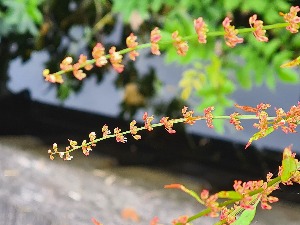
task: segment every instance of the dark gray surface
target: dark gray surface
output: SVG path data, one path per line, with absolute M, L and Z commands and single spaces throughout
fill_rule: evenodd
M 97 156 L 85 157 L 79 155 L 69 162 L 63 162 L 58 159 L 54 161 L 49 160 L 47 156 L 47 148 L 31 138 L 10 138 L 0 138 L 0 206 L 1 212 L 7 216 L 0 216 L 0 225 L 42 225 L 46 224 L 73 225 L 91 224 L 91 218 L 95 217 L 106 225 L 148 224 L 155 215 L 161 218 L 161 222 L 166 224 L 175 218 L 183 214 L 191 215 L 201 209 L 193 200 L 184 194 L 177 191 L 164 190 L 162 185 L 177 182 L 187 183 L 191 187 L 199 189 L 202 184 L 191 180 L 185 179 L 160 171 L 154 171 L 143 168 L 120 168 L 115 166 L 115 161 L 111 159 Z M 140 221 L 136 222 L 122 218 L 121 213 L 125 208 L 133 208 L 140 217 Z M 204 218 L 200 224 L 212 224 L 211 218 Z
M 162 185 L 172 183 L 181 183 L 194 190 L 200 191 L 201 187 L 209 185 L 203 180 L 171 174 L 167 172 L 139 167 L 118 167 L 114 159 L 98 156 L 92 153 L 90 157 L 85 157 L 81 154 L 76 155 L 73 161 L 66 162 L 58 160 L 50 161 L 47 156 L 47 147 L 42 145 L 39 141 L 30 137 L 0 137 L 0 225 L 79 225 L 91 224 L 91 218 L 95 217 L 105 225 L 132 225 L 136 224 L 147 225 L 154 216 L 158 216 L 165 225 L 170 223 L 173 219 L 183 214 L 191 215 L 201 210 L 200 206 L 191 198 L 177 190 L 164 190 Z M 293 225 L 300 225 L 300 205 L 281 202 L 273 205 L 273 209 L 269 211 L 263 211 L 259 209 L 253 224 L 260 225 L 280 225 L 284 224 Z M 140 221 L 136 222 L 122 218 L 121 211 L 127 208 L 133 208 L 140 217 Z M 192 224 L 199 225 L 214 224 L 212 219 L 205 217 Z

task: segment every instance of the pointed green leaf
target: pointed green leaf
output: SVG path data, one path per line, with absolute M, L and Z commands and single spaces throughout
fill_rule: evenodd
M 263 134 L 261 130 L 257 132 L 254 134 L 253 135 L 249 140 L 245 148 L 249 147 L 251 143 L 255 140 L 261 139 L 261 138 L 265 137 L 274 131 L 274 128 L 272 127 L 268 127 L 264 134 Z
M 283 172 L 282 170 L 281 180 L 284 182 L 288 181 L 292 173 L 297 170 L 297 164 L 296 160 L 292 157 L 288 157 L 282 160 L 282 166 Z
M 289 69 L 279 69 L 279 71 L 278 75 L 281 80 L 287 83 L 298 83 L 299 81 L 299 75 L 295 70 Z
M 254 208 L 254 209 L 249 210 L 251 209 L 244 210 L 244 211 L 238 219 L 233 223 L 231 224 L 234 225 L 250 225 L 252 221 L 253 220 L 256 213 L 256 208 L 259 202 L 259 201 L 258 199 L 254 205 L 253 204 Z

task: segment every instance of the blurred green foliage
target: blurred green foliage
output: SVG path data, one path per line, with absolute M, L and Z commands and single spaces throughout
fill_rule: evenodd
M 299 35 L 292 35 L 284 29 L 278 29 L 276 30 L 268 30 L 266 35 L 270 38 L 268 43 L 258 42 L 251 33 L 243 34 L 238 35 L 244 38 L 244 43 L 232 48 L 227 47 L 222 38 L 208 38 L 207 44 L 203 45 L 199 44 L 197 40 L 189 42 L 189 51 L 185 57 L 181 57 L 177 55 L 175 48 L 171 45 L 161 46 L 165 51 L 165 57 L 167 62 L 175 62 L 183 64 L 190 64 L 195 66 L 183 73 L 181 82 L 182 90 L 182 96 L 186 99 L 190 96 L 197 96 L 200 100 L 198 109 L 201 110 L 205 107 L 214 105 L 219 111 L 214 114 L 222 114 L 226 108 L 231 107 L 233 103 L 229 96 L 239 87 L 246 89 L 251 89 L 253 85 L 259 86 L 265 84 L 269 89 L 274 90 L 278 80 L 285 82 L 294 84 L 299 82 L 299 76 L 295 70 L 287 69 L 281 69 L 279 66 L 284 62 L 299 55 Z M 258 19 L 263 20 L 265 25 L 284 22 L 278 12 L 288 12 L 290 7 L 298 1 L 287 1 L 283 0 L 271 1 L 251 0 L 253 1 L 239 0 L 234 1 L 222 0 L 208 0 L 196 1 L 182 0 L 178 1 L 172 0 L 167 1 L 159 0 L 144 0 L 146 1 L 132 0 L 129 5 L 125 1 L 119 0 L 114 0 L 113 11 L 121 14 L 126 22 L 130 22 L 130 16 L 133 11 L 137 11 L 144 20 L 155 20 L 160 23 L 164 40 L 171 38 L 172 31 L 178 30 L 180 35 L 183 36 L 195 34 L 193 24 L 193 20 L 201 16 L 208 25 L 210 31 L 223 31 L 222 22 L 225 17 L 229 16 L 233 18 L 232 24 L 237 28 L 242 27 L 249 27 L 248 18 L 254 14 L 258 14 Z M 220 130 L 221 126 L 217 126 Z
M 35 36 L 38 32 L 38 27 L 43 21 L 43 17 L 39 7 L 45 0 L 1 0 L 0 3 L 0 38 L 9 34 L 10 33 L 16 33 L 23 34 L 27 32 Z
M 44 1 L 42 0 L 0 0 L 0 56 L 1 60 L 0 69 L 0 95 L 4 95 L 8 93 L 6 85 L 8 78 L 8 72 L 9 64 L 11 60 L 17 57 L 21 57 L 24 61 L 30 58 L 31 53 L 34 45 L 33 40 L 38 34 L 40 26 L 43 22 L 43 16 L 41 10 L 41 6 Z
M 208 25 L 210 31 L 223 30 L 222 21 L 227 16 L 233 17 L 233 24 L 237 27 L 249 27 L 248 18 L 255 13 L 266 25 L 284 21 L 278 12 L 288 12 L 291 5 L 297 5 L 300 1 L 290 1 L 280 0 L 274 1 L 248 0 L 203 0 L 199 1 L 181 0 L 128 0 L 51 0 L 47 1 L 39 0 L 0 0 L 0 38 L 1 58 L 6 57 L 6 62 L 20 55 L 24 60 L 29 58 L 32 51 L 45 50 L 49 53 L 50 58 L 46 66 L 51 71 L 59 71 L 59 62 L 68 55 L 78 58 L 79 54 L 84 53 L 90 57 L 93 46 L 98 42 L 103 43 L 107 50 L 113 44 L 119 49 L 126 48 L 125 38 L 133 31 L 139 38 L 140 43 L 149 41 L 149 32 L 156 26 L 161 28 L 164 41 L 170 39 L 173 31 L 178 30 L 181 36 L 195 34 L 193 20 L 201 16 Z M 176 97 L 164 107 L 158 104 L 156 111 L 164 114 L 161 109 L 166 108 L 171 113 L 170 107 L 177 101 L 182 105 L 190 99 L 198 99 L 199 110 L 212 105 L 218 110 L 214 114 L 223 114 L 228 107 L 232 106 L 231 94 L 238 88 L 250 89 L 255 85 L 266 85 L 269 89 L 274 90 L 278 80 L 290 83 L 299 83 L 299 75 L 292 69 L 281 69 L 279 65 L 299 55 L 300 35 L 292 35 L 284 29 L 267 30 L 269 42 L 265 43 L 258 42 L 250 33 L 239 35 L 245 39 L 245 43 L 232 48 L 226 46 L 222 37 L 208 39 L 207 45 L 200 45 L 197 40 L 189 41 L 189 51 L 185 57 L 178 56 L 172 44 L 160 46 L 164 51 L 166 62 L 175 62 L 190 66 L 183 74 L 179 84 L 182 89 L 181 100 Z M 127 67 L 122 76 L 118 76 L 115 83 L 118 88 L 125 88 L 128 83 L 136 83 L 145 98 L 150 99 L 156 95 L 158 81 L 154 67 L 148 74 L 137 74 L 134 64 L 130 64 L 126 57 L 124 63 Z M 79 81 L 72 76 L 66 76 L 64 85 L 56 85 L 58 97 L 63 100 L 69 97 L 71 93 L 80 91 L 84 81 Z M 97 77 L 97 82 L 101 82 L 108 67 L 96 68 L 89 72 L 88 77 Z M 137 106 L 131 107 L 122 102 L 122 115 L 129 111 L 131 116 L 138 110 Z M 118 24 L 124 22 L 118 38 L 106 40 L 109 36 L 113 35 Z M 0 66 L 1 77 L 8 68 L 7 63 Z M 12 54 L 9 50 L 11 46 L 18 46 Z M 7 50 L 9 54 L 4 55 Z

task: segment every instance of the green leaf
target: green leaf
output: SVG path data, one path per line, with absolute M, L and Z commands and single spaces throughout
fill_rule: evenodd
M 32 6 L 28 7 L 30 6 L 27 7 L 27 12 L 30 17 L 35 23 L 40 24 L 42 23 L 43 19 L 42 13 L 41 13 L 37 7 Z
M 112 10 L 113 12 L 121 14 L 125 22 L 128 23 L 130 19 L 131 14 L 135 9 L 136 11 L 136 5 L 138 4 L 139 0 L 123 1 L 125 0 L 115 0 L 113 4 Z M 139 10 L 138 12 L 140 13 Z
M 287 68 L 282 69 L 280 68 L 278 72 L 278 75 L 281 80 L 287 83 L 292 83 L 294 84 L 299 82 L 299 78 L 300 74 L 298 74 L 295 70 Z
M 246 89 L 250 89 L 252 86 L 251 76 L 250 75 L 251 67 L 249 65 L 251 64 L 248 64 L 243 67 L 238 68 L 237 73 L 236 71 L 236 76 L 238 81 L 242 88 Z
M 278 39 L 274 39 L 270 41 L 269 40 L 268 44 L 265 45 L 262 52 L 265 56 L 266 59 L 269 59 L 282 44 L 282 42 Z
M 264 16 L 264 24 L 273 24 L 277 22 L 282 21 L 281 17 L 278 14 L 278 10 L 274 7 L 268 7 L 268 10 L 265 10 L 263 14 Z
M 293 53 L 292 51 L 284 50 L 283 51 L 276 53 L 273 58 L 272 62 L 276 67 L 280 67 L 280 65 L 291 58 L 292 58 Z
M 215 104 L 216 104 L 218 100 L 216 95 L 214 94 L 212 95 L 206 96 L 202 96 L 202 95 L 199 97 L 203 97 L 203 101 L 201 103 L 197 108 L 198 111 L 202 111 L 203 109 L 211 106 L 215 106 Z
M 152 4 L 151 2 L 150 6 L 153 11 L 153 12 L 157 13 L 160 9 L 162 7 L 163 1 L 161 0 L 152 0 Z
M 243 196 L 239 193 L 235 191 L 222 191 L 218 193 L 218 197 L 220 198 L 235 199 L 241 199 Z
M 276 85 L 275 72 L 273 68 L 274 67 L 270 67 L 268 68 L 267 66 L 265 75 L 266 79 L 265 78 L 267 87 L 271 90 L 275 90 Z
M 254 11 L 258 13 L 264 13 L 265 10 L 268 3 L 268 1 L 256 0 L 252 0 L 250 1 L 244 1 L 242 5 L 241 4 L 241 9 L 244 11 Z
M 257 140 L 265 137 L 274 131 L 274 130 L 273 126 L 269 127 L 268 127 L 266 131 L 263 133 L 261 130 L 257 132 L 254 134 L 253 135 L 249 140 L 245 148 L 249 147 L 251 143 L 255 140 Z
M 226 11 L 232 11 L 239 7 L 239 6 L 241 2 L 241 0 L 225 0 L 224 3 L 224 7 Z
M 256 85 L 260 86 L 260 84 L 261 86 L 264 80 L 266 70 L 265 69 L 267 66 L 267 60 L 266 62 L 265 58 L 260 59 L 262 60 L 255 60 L 257 61 L 253 64 L 256 64 L 254 71 L 254 78 Z
M 293 157 L 289 156 L 291 157 L 288 157 L 282 160 L 282 166 L 283 172 L 282 170 L 281 180 L 284 182 L 288 181 L 292 173 L 296 171 L 297 169 L 297 165 L 296 161 Z
M 290 5 L 287 1 L 283 0 L 276 0 L 278 1 L 270 2 L 270 4 L 277 6 L 277 10 L 280 11 L 284 12 L 289 10 L 290 6 Z
M 260 202 L 259 198 L 254 205 L 253 204 L 254 208 L 255 209 L 250 209 L 244 210 L 240 217 L 233 223 L 231 224 L 234 225 L 250 225 L 252 221 L 253 220 L 256 213 L 256 209 L 259 202 Z
M 65 83 L 62 83 L 62 84 L 58 86 L 58 90 L 57 95 L 58 98 L 63 101 L 64 100 L 66 100 L 69 96 L 71 92 L 71 90 L 70 86 Z
M 223 94 L 227 94 L 227 95 L 232 93 L 235 91 L 235 87 L 234 83 L 231 80 L 227 79 L 229 80 L 225 80 L 223 85 L 221 86 L 220 91 Z

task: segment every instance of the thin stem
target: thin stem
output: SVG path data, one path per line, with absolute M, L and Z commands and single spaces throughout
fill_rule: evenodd
M 151 47 L 151 43 L 143 43 L 145 44 L 141 44 L 134 48 L 126 48 L 117 52 L 120 54 L 125 54 L 134 50 L 139 50 Z M 263 26 L 263 29 L 266 30 L 282 28 L 288 26 L 288 23 L 275 23 L 277 24 L 267 25 Z M 211 31 L 207 32 L 207 37 L 213 37 L 222 36 L 226 33 L 223 31 Z M 239 28 L 241 29 L 236 29 L 239 34 L 252 32 L 256 29 L 252 28 Z M 190 40 L 195 39 L 198 37 L 196 33 L 192 35 L 182 37 L 182 40 L 186 41 Z M 74 70 L 73 67 L 72 69 L 66 70 L 61 70 L 57 72 L 53 73 L 53 75 L 61 75 L 67 72 L 70 72 Z M 171 44 L 175 41 L 171 39 L 170 40 L 160 41 L 159 44 L 162 45 L 166 45 Z M 96 60 L 92 59 L 91 60 L 87 60 L 85 64 L 81 65 L 80 68 L 83 68 L 84 66 L 94 64 Z M 109 54 L 103 56 L 107 59 L 111 58 Z M 108 17 L 111 15 L 107 15 Z
M 84 145 L 72 146 L 72 148 L 64 152 L 72 153 L 70 152 L 72 152 L 83 147 L 92 146 L 90 145 L 95 144 L 106 139 L 113 138 L 114 138 L 118 135 L 114 134 L 109 134 L 111 135 L 107 135 L 104 137 L 99 138 L 89 142 L 86 142 Z M 255 115 L 240 115 L 235 117 L 240 120 L 247 120 L 260 119 Z M 192 121 L 206 120 L 205 116 L 197 116 L 193 117 L 190 117 L 189 120 Z M 179 118 L 175 119 L 172 119 L 173 124 L 181 123 L 183 122 L 187 122 L 187 119 L 185 118 Z M 218 119 L 229 120 L 232 118 L 229 116 L 223 115 L 221 116 L 213 116 L 212 119 Z M 164 126 L 164 124 L 162 123 L 156 123 L 151 125 L 153 128 L 158 127 Z M 140 127 L 135 130 L 138 132 L 139 131 L 146 130 L 148 129 L 144 126 Z M 122 135 L 132 134 L 131 133 L 131 131 L 129 130 L 119 133 Z M 268 118 L 266 119 L 271 121 L 275 119 L 277 117 L 266 117 Z M 61 153 L 65 153 L 63 152 L 56 152 L 57 154 Z

